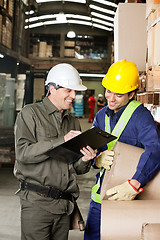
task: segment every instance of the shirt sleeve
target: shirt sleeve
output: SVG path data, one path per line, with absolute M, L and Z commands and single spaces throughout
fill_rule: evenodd
M 49 158 L 46 152 L 54 148 L 55 147 L 55 143 L 51 140 L 45 140 L 37 141 L 36 132 L 36 120 L 35 120 L 33 112 L 31 108 L 27 107 L 22 110 L 18 115 L 16 120 L 14 132 L 15 134 L 15 146 L 16 160 L 20 162 L 23 162 L 23 164 L 38 163 L 44 161 Z M 57 145 L 64 142 L 64 141 L 63 137 L 61 137 L 57 139 L 56 144 Z
M 81 158 L 73 164 L 75 170 L 77 175 L 83 174 L 89 172 L 90 168 L 91 168 L 92 160 L 88 161 L 82 161 L 82 158 Z
M 141 156 L 138 163 L 136 172 L 135 173 L 132 178 L 135 179 L 140 182 L 142 187 L 155 176 L 155 175 L 160 169 L 160 140 L 158 132 L 158 130 L 154 121 L 149 111 L 147 109 L 142 116 L 142 117 L 137 118 L 137 123 L 135 124 L 138 137 L 138 140 L 141 144 L 145 150 L 145 151 Z

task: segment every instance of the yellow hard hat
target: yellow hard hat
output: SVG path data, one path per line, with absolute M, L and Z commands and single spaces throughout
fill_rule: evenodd
M 102 81 L 102 85 L 107 89 L 113 92 L 123 94 L 130 92 L 138 88 L 139 86 L 139 73 L 136 64 L 128 61 L 124 59 L 120 61 L 118 61 L 111 65 L 107 73 L 103 79 Z

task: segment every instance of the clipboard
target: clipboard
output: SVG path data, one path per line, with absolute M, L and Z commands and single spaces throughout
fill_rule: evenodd
M 83 132 L 79 135 L 65 142 L 47 153 L 50 157 L 58 157 L 58 159 L 63 160 L 66 162 L 71 163 L 78 160 L 82 155 L 80 151 L 82 148 L 87 146 L 87 145 L 94 149 L 94 150 L 99 148 L 116 139 L 117 137 L 114 136 L 96 127 L 93 127 Z

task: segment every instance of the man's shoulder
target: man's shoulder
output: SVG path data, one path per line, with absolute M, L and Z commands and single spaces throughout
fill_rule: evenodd
M 27 104 L 22 108 L 21 112 L 30 112 L 38 110 L 40 108 L 42 108 L 42 102 L 37 102 L 35 103 Z

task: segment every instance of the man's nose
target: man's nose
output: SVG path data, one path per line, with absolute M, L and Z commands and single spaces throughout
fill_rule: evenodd
M 111 93 L 109 96 L 109 100 L 111 101 L 115 101 L 115 97 L 114 93 Z
M 71 93 L 71 97 L 74 99 L 76 96 L 76 92 L 77 91 L 73 90 L 69 93 Z

